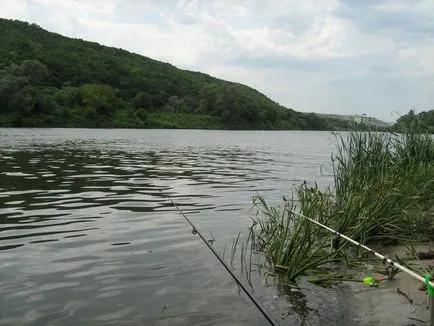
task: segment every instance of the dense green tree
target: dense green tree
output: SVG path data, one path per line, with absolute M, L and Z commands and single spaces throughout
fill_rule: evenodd
M 26 116 L 31 114 L 34 107 L 36 103 L 36 99 L 35 97 L 36 93 L 33 88 L 29 87 L 24 87 L 24 88 L 16 92 L 9 97 L 7 104 L 7 110 L 10 112 L 17 112 L 22 116 Z
M 57 91 L 54 97 L 55 101 L 60 105 L 66 107 L 74 107 L 82 105 L 83 101 L 83 97 L 80 88 L 68 86 L 64 87 L 63 87 Z
M 37 60 L 24 60 L 20 66 L 23 72 L 23 74 L 27 79 L 29 83 L 33 85 L 37 85 L 43 82 L 44 80 L 48 75 L 48 70 L 46 66 L 41 63 Z
M 85 84 L 80 87 L 81 95 L 83 100 L 83 104 L 88 107 L 95 109 L 98 113 L 108 115 L 113 114 L 116 109 L 121 106 L 121 99 L 117 97 L 117 91 L 111 87 L 107 85 L 91 84 Z
M 151 96 L 147 93 L 142 91 L 139 91 L 131 100 L 132 105 L 136 108 L 146 108 L 148 109 L 152 107 L 152 100 Z
M 13 20 L 0 19 L 0 124 L 14 126 L 66 126 L 105 127 L 195 127 L 225 128 L 308 129 L 324 129 L 334 125 L 333 119 L 323 119 L 314 114 L 307 115 L 282 107 L 259 92 L 247 86 L 218 79 L 202 73 L 178 69 L 167 63 L 161 62 L 120 49 L 106 47 L 96 43 L 66 37 L 45 31 L 37 25 Z
M 25 60 L 19 65 L 12 63 L 4 69 L 0 71 L 0 112 L 14 112 L 20 117 L 30 115 L 34 113 L 47 113 L 51 108 L 55 106 L 54 100 L 51 95 L 47 95 L 43 90 L 39 90 L 36 86 L 44 81 L 48 74 L 47 67 L 36 60 Z M 17 120 L 17 115 L 13 117 Z
M 24 86 L 28 84 L 28 82 L 26 78 L 7 74 L 3 71 L 4 72 L 0 72 L 0 112 L 8 111 L 10 106 L 9 103 L 14 96 L 16 94 L 22 90 Z
M 423 111 L 417 114 L 413 108 L 407 114 L 402 116 L 398 118 L 396 124 L 394 125 L 394 129 L 400 131 L 405 131 L 409 127 L 416 124 L 420 128 L 431 133 L 434 133 L 434 110 L 427 111 Z

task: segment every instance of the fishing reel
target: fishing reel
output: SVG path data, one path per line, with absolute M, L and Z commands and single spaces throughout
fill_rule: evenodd
M 393 264 L 394 263 L 388 263 L 386 259 L 383 259 L 383 264 L 386 264 L 387 262 L 387 266 L 385 268 L 385 274 L 387 275 L 388 279 L 393 279 L 399 271 Z

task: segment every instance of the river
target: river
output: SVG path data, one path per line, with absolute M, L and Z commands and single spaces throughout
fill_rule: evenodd
M 305 181 L 327 185 L 331 180 L 328 166 L 335 142 L 331 132 L 268 131 L 137 130 L 48 129 L 0 129 L 0 325 L 266 325 L 266 321 L 244 294 L 240 292 L 233 280 L 171 204 L 169 198 L 173 199 L 204 235 L 215 238 L 214 248 L 222 255 L 240 231 L 245 232 L 251 223 L 253 195 L 260 194 L 273 203 L 279 203 L 283 195 L 289 195 L 293 186 Z M 274 286 L 263 287 L 263 275 L 253 275 L 252 290 L 256 298 L 283 324 L 303 323 L 292 302 L 285 299 Z M 307 306 L 317 311 L 310 316 L 310 323 L 333 324 L 341 319 L 339 311 L 332 312 L 326 303 L 329 294 L 325 290 L 311 289 L 312 301 L 307 297 Z

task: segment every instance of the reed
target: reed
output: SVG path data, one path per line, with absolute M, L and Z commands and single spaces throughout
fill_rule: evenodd
M 355 265 L 360 256 L 343 243 L 333 245 L 330 233 L 305 219 L 297 218 L 288 208 L 298 211 L 362 243 L 377 243 L 388 244 L 409 241 L 434 240 L 434 140 L 432 136 L 422 132 L 415 123 L 402 134 L 352 131 L 348 134 L 336 134 L 337 146 L 336 154 L 331 157 L 335 184 L 321 191 L 317 185 L 311 186 L 304 183 L 296 188 L 290 199 L 284 198 L 284 205 L 280 207 L 269 206 L 260 195 L 253 198 L 254 205 L 257 209 L 257 216 L 254 223 L 254 239 L 256 248 L 264 253 L 274 270 L 285 277 L 285 282 L 295 282 L 296 278 L 302 275 L 310 275 L 312 280 L 318 281 L 344 279 L 345 275 L 329 268 L 340 264 Z
M 432 210 L 434 203 L 434 142 L 433 137 L 414 128 L 404 134 L 382 133 L 369 132 L 365 133 L 352 132 L 345 138 L 338 134 L 337 154 L 331 159 L 334 169 L 334 194 L 336 209 L 333 213 L 334 217 L 334 226 L 341 232 L 355 239 L 365 241 L 381 241 L 385 243 L 416 236 L 421 240 L 431 240 L 434 234 L 430 230 L 432 226 L 432 219 L 426 218 L 432 215 Z
M 261 218 L 257 219 L 256 227 L 251 229 L 255 235 L 254 237 L 256 249 L 265 253 L 269 263 L 273 266 L 273 268 L 285 276 L 285 282 L 294 283 L 297 277 L 301 275 L 306 275 L 315 269 L 322 268 L 323 274 L 330 275 L 327 270 L 327 266 L 333 263 L 342 262 L 347 259 L 340 248 L 331 249 L 330 245 L 331 237 L 325 230 L 318 226 L 298 217 L 285 207 L 277 208 L 269 206 L 262 197 L 257 196 L 253 198 L 255 206 L 259 209 Z M 318 196 L 319 192 L 304 195 L 308 196 Z M 327 217 L 324 213 L 322 221 L 327 224 Z M 304 208 L 308 211 L 309 207 Z

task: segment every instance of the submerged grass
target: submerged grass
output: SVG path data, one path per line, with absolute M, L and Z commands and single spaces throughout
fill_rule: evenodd
M 329 268 L 338 264 L 354 265 L 361 256 L 345 243 L 333 242 L 331 233 L 305 219 L 296 217 L 290 210 L 296 210 L 362 243 L 391 244 L 401 243 L 409 240 L 420 241 L 434 240 L 434 138 L 420 130 L 416 122 L 404 134 L 353 131 L 346 135 L 336 134 L 337 152 L 332 158 L 334 185 L 323 190 L 318 189 L 318 185 L 310 186 L 305 183 L 296 188 L 293 196 L 289 199 L 284 198 L 284 205 L 280 207 L 269 206 L 261 196 L 254 197 L 254 204 L 258 211 L 253 229 L 256 248 L 264 253 L 274 270 L 285 277 L 285 281 L 294 282 L 299 275 L 316 275 L 311 279 L 343 279 L 345 275 Z

